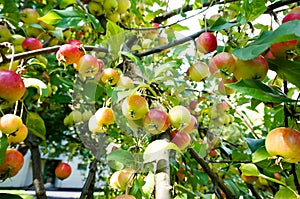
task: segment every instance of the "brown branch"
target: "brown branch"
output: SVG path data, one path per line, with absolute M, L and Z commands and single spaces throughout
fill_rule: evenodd
M 186 7 L 182 8 L 178 8 L 170 11 L 161 16 L 158 16 L 154 18 L 152 22 L 159 23 L 161 23 L 166 20 L 181 13 L 183 13 L 188 12 L 193 10 L 193 5 L 187 5 Z M 292 3 L 299 2 L 299 0 L 284 0 L 282 1 L 278 1 L 268 6 L 264 14 L 270 14 L 275 9 Z M 223 4 L 228 3 L 235 2 L 238 0 L 230 0 L 226 1 L 218 1 L 210 2 L 210 1 L 203 3 L 203 6 L 198 9 L 202 9 L 204 7 L 206 7 L 219 4 Z
M 256 199 L 262 199 L 262 198 L 256 190 L 252 184 L 250 184 L 246 183 L 248 188 L 249 188 L 251 192 Z
M 29 51 L 24 52 L 16 54 L 13 57 L 14 60 L 17 60 L 29 58 L 39 55 L 44 54 L 48 54 L 55 53 L 60 47 L 60 45 L 55 45 L 57 46 L 47 47 L 40 49 Z M 84 48 L 86 51 L 90 51 L 103 52 L 108 53 L 108 49 L 102 47 L 92 46 L 84 46 Z M 11 61 L 12 55 L 7 55 L 4 60 L 2 56 L 2 58 L 0 61 L 1 64 L 7 63 Z
M 225 194 L 227 199 L 228 198 L 233 199 L 237 197 L 228 189 L 228 188 L 224 183 L 219 177 L 216 173 L 213 172 L 213 171 L 205 160 L 201 157 L 198 154 L 194 149 L 190 148 L 188 150 L 192 157 L 200 164 L 203 169 L 208 175 L 212 180 L 215 184 L 216 182 L 215 186 L 218 186 Z
M 156 53 L 158 53 L 162 51 L 170 48 L 187 42 L 193 40 L 198 37 L 201 33 L 205 32 L 205 30 L 201 30 L 201 31 L 195 33 L 189 36 L 170 42 L 170 43 L 155 47 L 149 50 L 144 50 L 146 51 L 140 52 L 135 54 L 136 56 L 141 57 Z
M 273 12 L 274 9 L 287 5 L 292 3 L 299 2 L 300 2 L 299 0 L 285 0 L 281 1 L 278 1 L 268 6 L 266 12 L 265 10 L 265 14 L 269 14 Z

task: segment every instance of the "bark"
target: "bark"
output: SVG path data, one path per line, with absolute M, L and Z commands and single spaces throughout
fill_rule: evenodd
M 38 199 L 47 199 L 46 192 L 43 181 L 42 176 L 42 167 L 41 162 L 39 145 L 35 142 L 34 143 L 35 136 L 30 133 L 29 134 L 29 140 L 31 140 L 32 141 L 30 145 L 29 146 L 31 153 L 32 166 L 33 178 L 33 184 L 35 189 L 36 197 Z

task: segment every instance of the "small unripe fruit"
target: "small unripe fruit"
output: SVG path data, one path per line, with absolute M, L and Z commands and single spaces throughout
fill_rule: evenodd
M 8 143 L 11 144 L 17 144 L 24 141 L 27 137 L 28 133 L 28 130 L 25 124 L 22 124 L 22 125 L 17 131 L 13 133 L 8 136 Z
M 38 23 L 39 20 L 38 19 L 40 16 L 37 11 L 31 8 L 26 8 L 22 10 L 20 14 L 20 17 L 23 22 L 27 24 L 34 24 Z

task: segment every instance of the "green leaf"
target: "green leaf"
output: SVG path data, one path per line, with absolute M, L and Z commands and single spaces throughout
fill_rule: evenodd
M 285 23 L 281 25 L 273 32 L 264 35 L 246 47 L 241 49 L 237 48 L 233 50 L 233 54 L 238 58 L 242 60 L 249 60 L 254 58 L 266 51 L 272 44 L 282 41 L 292 40 L 293 39 L 297 39 L 297 37 L 300 37 L 300 20 L 294 20 Z
M 281 78 L 293 84 L 299 88 L 300 88 L 300 83 L 299 79 L 300 75 L 300 62 L 290 61 L 289 60 L 277 59 L 276 60 L 268 59 L 269 67 L 271 70 L 276 71 L 277 75 Z
M 252 21 L 258 17 L 266 11 L 266 5 L 264 0 L 246 0 L 244 1 L 243 2 L 243 7 L 242 11 L 246 12 L 245 13 L 245 16 L 247 21 Z
M 260 148 L 265 145 L 265 139 L 256 139 L 250 138 L 246 138 L 244 139 L 247 144 L 252 152 L 254 152 Z
M 26 122 L 26 126 L 27 126 L 29 132 L 30 132 L 36 136 L 42 139 L 43 140 L 45 140 L 46 133 L 46 129 L 44 121 L 37 113 L 33 112 L 27 112 Z
M 125 41 L 125 30 L 123 29 L 115 23 L 111 21 L 108 21 L 106 25 L 106 34 L 104 38 L 106 39 L 106 43 L 109 45 L 110 51 L 111 56 L 115 57 L 119 56 L 119 55 L 121 48 Z
M 59 6 L 61 9 L 62 9 L 72 4 L 76 4 L 76 0 L 61 0 Z
M 54 11 L 51 11 L 49 12 L 45 15 L 44 16 L 39 18 L 39 20 L 40 20 L 48 24 L 54 25 L 58 23 L 59 23 L 62 18 L 61 16 Z
M 261 147 L 261 148 L 254 152 L 252 158 L 253 163 L 255 163 L 259 162 L 268 158 L 269 156 L 268 152 L 267 152 L 265 147 Z
M 245 163 L 241 164 L 240 169 L 244 175 L 249 176 L 259 176 L 259 171 L 255 164 L 250 163 L 244 164 Z
M 235 196 L 239 196 L 240 195 L 240 191 L 236 184 L 230 179 L 226 178 L 224 180 L 225 184 Z
M 18 195 L 5 193 L 0 193 L 0 199 L 22 199 L 22 197 Z
M 274 199 L 296 199 L 298 198 L 296 194 L 289 189 L 285 187 L 280 187 L 279 191 L 276 192 Z
M 234 26 L 240 25 L 240 23 L 238 22 L 227 22 L 223 17 L 219 17 L 213 24 L 210 28 L 211 31 L 217 31 L 227 29 Z
M 126 150 L 120 149 L 118 149 L 113 151 L 107 155 L 107 160 L 110 161 L 115 161 L 122 164 L 123 166 L 132 165 L 134 162 L 134 157 L 131 152 L 130 152 Z
M 0 165 L 2 164 L 5 158 L 6 150 L 8 146 L 7 136 L 4 134 L 3 135 L 0 131 L 1 136 L 0 141 Z
M 241 80 L 235 83 L 226 84 L 227 87 L 234 89 L 243 94 L 252 96 L 252 97 L 264 102 L 272 102 L 276 103 L 287 102 L 293 102 L 294 100 L 287 97 L 281 92 L 279 90 L 269 86 L 258 80 L 252 79 L 241 79 Z
M 179 31 L 177 32 L 185 30 L 189 30 L 189 29 L 187 26 L 183 26 L 179 24 L 174 24 L 173 26 L 172 24 L 172 29 L 175 31 Z
M 143 64 L 139 58 L 133 54 L 129 52 L 126 52 L 122 51 L 121 54 L 127 57 L 133 61 L 137 64 L 139 68 L 142 73 L 142 74 L 146 74 L 146 70 Z
M 40 80 L 35 78 L 24 78 L 23 80 L 26 88 L 30 87 L 34 87 L 35 88 L 38 90 L 38 95 L 39 93 L 40 98 L 47 97 L 48 95 L 48 88 L 46 84 Z

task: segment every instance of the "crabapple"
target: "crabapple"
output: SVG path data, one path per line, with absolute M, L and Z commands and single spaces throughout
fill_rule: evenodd
M 4 114 L 0 119 L 0 129 L 2 132 L 3 133 L 7 134 L 11 134 L 15 132 L 20 129 L 23 123 L 21 118 L 19 116 L 12 114 Z
M 216 54 L 210 61 L 209 65 L 209 69 L 211 74 L 216 77 L 220 77 L 228 75 L 234 71 L 236 67 L 236 62 L 232 54 L 227 52 L 223 52 Z
M 165 131 L 166 131 L 170 124 L 170 121 L 168 115 L 165 111 L 158 109 L 152 109 L 145 115 L 144 120 L 144 127 L 146 130 L 147 131 L 152 134 L 159 134 Z
M 300 140 L 300 132 L 292 128 L 284 127 L 279 127 L 272 130 L 267 134 L 265 142 L 265 146 L 268 153 L 272 156 L 279 156 L 283 157 L 283 161 L 291 163 L 296 163 L 300 161 L 300 150 L 299 146 Z
M 0 173 L 1 177 L 8 178 L 15 176 L 23 166 L 24 162 L 24 158 L 22 153 L 15 149 L 7 149 L 5 155 L 4 161 L 3 162 L 0 166 Z
M 120 78 L 120 76 L 117 70 L 116 70 L 112 68 L 107 68 L 103 70 L 101 74 L 101 81 L 106 84 L 106 83 L 112 86 L 115 85 L 116 85 Z
M 237 80 L 244 79 L 251 79 L 264 80 L 267 74 L 268 70 L 268 64 L 265 58 L 261 55 L 259 55 L 259 56 L 253 59 L 249 60 L 244 60 L 236 59 L 236 67 L 234 71 L 233 72 L 234 76 Z
M 71 175 L 72 171 L 72 170 L 71 166 L 67 163 L 63 163 L 65 162 L 58 164 L 56 168 L 55 169 L 55 176 L 61 180 L 63 180 L 67 178 Z
M 181 105 L 179 105 L 172 107 L 169 111 L 169 116 L 171 124 L 176 128 L 181 130 L 188 126 L 191 120 L 191 115 L 188 109 L 185 107 Z
M 196 40 L 196 46 L 197 50 L 203 53 L 207 53 L 215 51 L 217 47 L 217 40 L 215 35 L 209 32 L 205 32 L 201 34 L 200 34 Z
M 15 72 L 14 71 L 6 70 L 0 70 L 0 98 L 7 101 L 11 103 L 16 101 L 22 98 L 25 92 L 25 85 L 22 78 Z
M 41 41 L 35 38 L 29 37 L 30 38 L 25 38 L 23 42 L 22 43 L 22 48 L 26 51 L 34 50 L 39 49 L 41 49 L 43 47 Z
M 180 150 L 184 150 L 190 143 L 191 142 L 191 138 L 189 134 L 188 133 L 180 132 L 177 130 L 173 130 L 170 134 L 170 141 L 176 145 Z
M 209 68 L 207 64 L 201 61 L 195 63 L 190 67 L 188 68 L 187 73 L 188 76 L 190 80 L 194 81 L 199 82 L 203 80 L 204 80 L 209 77 L 210 73 Z
M 40 17 L 40 16 L 37 11 L 31 8 L 26 8 L 22 10 L 20 14 L 20 18 L 24 23 L 29 24 L 35 24 L 39 22 L 38 18 Z
M 56 54 L 56 57 L 59 62 L 65 65 L 69 64 L 73 64 L 77 62 L 80 58 L 82 55 L 82 53 L 77 46 L 70 44 L 65 44 L 61 46 L 60 47 Z
M 139 95 L 129 95 L 122 103 L 122 112 L 127 119 L 132 120 L 138 120 L 144 118 L 144 117 L 147 113 L 149 110 L 149 106 L 147 100 L 143 97 Z

